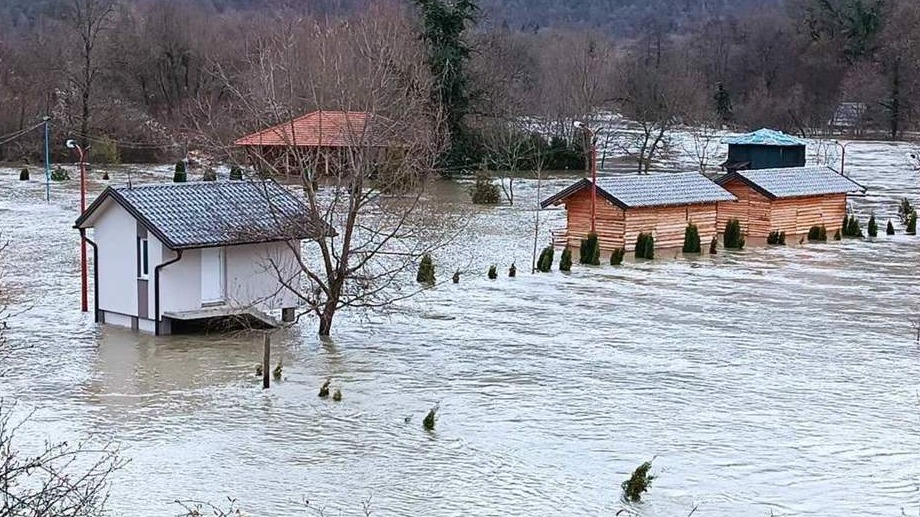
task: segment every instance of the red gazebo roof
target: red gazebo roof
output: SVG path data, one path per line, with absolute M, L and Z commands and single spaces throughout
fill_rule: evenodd
M 349 111 L 315 111 L 286 122 L 240 138 L 234 142 L 238 146 L 282 146 L 305 147 L 365 147 L 369 146 L 382 147 L 387 145 L 381 134 L 372 134 L 375 117 L 372 113 Z M 383 128 L 378 128 L 374 133 L 381 133 Z

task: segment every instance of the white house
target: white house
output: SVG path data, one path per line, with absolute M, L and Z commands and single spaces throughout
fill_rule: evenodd
M 270 312 L 280 310 L 284 320 L 292 320 L 299 298 L 295 292 L 300 285 L 301 269 L 299 259 L 302 239 L 322 239 L 335 233 L 327 224 L 307 217 L 306 207 L 295 196 L 272 180 L 154 184 L 106 189 L 76 221 L 75 226 L 94 249 L 95 309 L 96 321 L 158 334 L 170 334 L 177 322 L 243 316 L 271 324 Z

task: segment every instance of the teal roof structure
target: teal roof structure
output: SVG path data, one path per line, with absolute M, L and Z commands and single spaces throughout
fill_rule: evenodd
M 722 144 L 737 145 L 785 146 L 804 146 L 807 142 L 802 139 L 788 135 L 779 131 L 764 128 L 750 133 L 736 136 L 726 137 L 722 139 Z

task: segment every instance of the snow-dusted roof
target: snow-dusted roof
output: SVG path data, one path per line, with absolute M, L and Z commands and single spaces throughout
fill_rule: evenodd
M 806 145 L 806 141 L 786 134 L 779 131 L 764 128 L 753 132 L 741 135 L 726 137 L 722 139 L 722 144 L 737 145 L 753 145 L 776 146 L 802 146 Z
M 819 166 L 817 167 L 797 167 L 735 171 L 721 178 L 716 182 L 722 185 L 736 178 L 747 184 L 770 199 L 837 194 L 865 192 L 865 187 L 827 167 Z
M 624 209 L 631 208 L 701 204 L 722 201 L 735 201 L 736 197 L 700 173 L 667 173 L 648 175 L 620 175 L 598 179 L 597 184 L 597 194 Z M 591 187 L 590 179 L 582 179 L 568 188 L 545 200 L 541 204 L 542 208 L 558 203 L 580 191 Z

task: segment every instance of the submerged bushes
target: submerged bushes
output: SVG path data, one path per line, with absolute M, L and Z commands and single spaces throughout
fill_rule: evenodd
M 827 236 L 826 227 L 823 225 L 815 225 L 810 228 L 807 237 L 808 241 L 813 242 L 823 242 L 827 241 Z
M 416 279 L 418 283 L 432 285 L 436 282 L 435 277 L 435 268 L 432 260 L 429 254 L 425 254 L 422 258 L 419 266 Z
M 785 232 L 781 231 L 774 230 L 769 233 L 767 240 L 767 245 L 786 245 L 786 236 Z
M 840 232 L 843 237 L 861 238 L 864 236 L 858 220 L 855 215 L 844 216 L 843 223 Z
M 500 190 L 498 186 L 494 184 L 493 180 L 489 175 L 484 172 L 477 173 L 475 182 L 470 191 L 471 195 L 472 203 L 477 204 L 498 204 L 500 200 Z
M 700 238 L 697 226 L 690 222 L 686 227 L 684 241 L 682 249 L 683 253 L 701 253 L 701 245 Z
M 878 225 L 875 218 L 874 213 L 870 215 L 867 227 L 867 232 L 869 237 L 877 237 L 878 233 Z
M 567 272 L 571 271 L 572 261 L 572 253 L 569 248 L 565 248 L 563 251 L 560 259 L 559 268 L 560 271 Z
M 726 224 L 723 237 L 723 246 L 727 249 L 743 249 L 745 242 L 744 235 L 743 237 L 740 221 L 736 218 L 731 218 Z
M 635 248 L 635 257 L 639 259 L 654 259 L 654 238 L 652 234 L 643 232 L 638 235 Z
M 610 265 L 621 265 L 625 254 L 625 248 L 620 247 L 615 249 L 614 249 L 611 255 L 610 261 Z
M 632 474 L 629 479 L 623 482 L 621 486 L 624 499 L 631 502 L 640 502 L 643 493 L 647 492 L 656 476 L 650 474 L 649 472 L 652 466 L 652 462 L 648 461 L 641 464 Z
M 554 257 L 554 248 L 551 246 L 546 246 L 541 253 L 537 263 L 537 269 L 538 271 L 546 273 L 551 271 Z
M 597 233 L 589 233 L 586 239 L 581 240 L 580 253 L 579 260 L 581 264 L 590 265 L 600 265 L 600 251 Z

